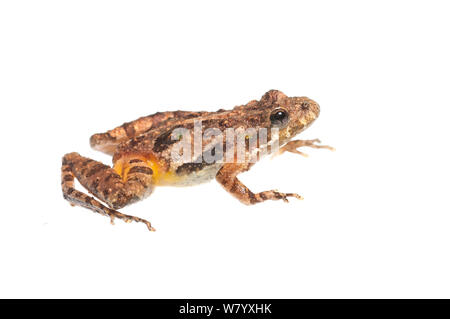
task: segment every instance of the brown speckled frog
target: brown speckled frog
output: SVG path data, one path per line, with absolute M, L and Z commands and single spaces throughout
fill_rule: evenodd
M 308 127 L 319 115 L 319 105 L 311 99 L 304 97 L 288 97 L 278 90 L 270 90 L 259 101 L 255 100 L 229 110 L 220 110 L 216 112 L 189 112 L 185 111 L 159 112 L 124 124 L 108 132 L 93 135 L 89 141 L 94 149 L 113 155 L 113 168 L 75 153 L 65 154 L 62 163 L 62 187 L 64 198 L 74 205 L 79 205 L 110 217 L 112 222 L 115 217 L 128 221 L 144 222 L 150 230 L 155 230 L 149 222 L 141 218 L 120 213 L 118 209 L 142 199 L 151 194 L 155 186 L 167 185 L 182 186 L 197 184 L 214 178 L 229 192 L 245 204 L 254 204 L 269 200 L 282 200 L 287 201 L 288 197 L 303 198 L 295 193 L 283 193 L 273 190 L 254 193 L 236 178 L 239 173 L 249 170 L 256 160 L 267 154 L 290 152 L 306 155 L 296 149 L 303 146 L 332 149 L 328 146 L 315 144 L 320 140 L 290 140 L 296 135 Z M 230 130 L 244 132 L 244 157 L 238 155 L 238 138 L 228 139 Z M 74 188 L 74 177 L 96 198 L 87 195 Z M 196 139 L 196 127 L 206 134 Z M 227 133 L 225 138 L 219 139 L 218 131 Z M 215 134 L 206 135 L 207 129 L 214 129 Z M 191 157 L 174 156 L 190 153 Z M 191 150 L 185 146 L 192 146 Z

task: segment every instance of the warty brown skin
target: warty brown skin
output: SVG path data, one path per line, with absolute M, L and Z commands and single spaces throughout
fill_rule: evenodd
M 237 177 L 239 173 L 249 170 L 254 163 L 250 159 L 250 147 L 245 149 L 245 162 L 238 162 L 236 153 L 232 162 L 219 161 L 211 163 L 193 158 L 191 162 L 183 163 L 172 159 L 172 153 L 181 141 L 172 139 L 172 132 L 178 128 L 186 129 L 191 138 L 192 150 L 194 146 L 194 121 L 202 121 L 202 132 L 209 128 L 218 128 L 223 132 L 227 129 L 256 129 L 265 128 L 269 131 L 266 145 L 258 143 L 256 149 L 257 159 L 271 152 L 270 144 L 276 140 L 271 136 L 270 129 L 276 126 L 279 130 L 278 141 L 280 148 L 278 153 L 289 152 L 306 155 L 296 149 L 303 146 L 332 149 L 328 146 L 315 144 L 320 140 L 290 140 L 296 135 L 311 125 L 318 116 L 320 111 L 319 105 L 314 101 L 305 97 L 288 97 L 278 90 L 270 90 L 259 101 L 254 100 L 244 105 L 234 107 L 232 110 L 220 110 L 216 112 L 189 112 L 185 111 L 159 112 L 124 124 L 105 133 L 95 134 L 90 138 L 90 143 L 93 148 L 113 156 L 113 167 L 82 156 L 77 153 L 71 153 L 64 155 L 62 163 L 62 187 L 64 198 L 73 204 L 85 207 L 114 219 L 119 218 L 128 222 L 135 221 L 145 223 L 150 231 L 154 229 L 149 222 L 141 218 L 120 213 L 118 209 L 149 196 L 155 187 L 162 185 L 185 186 L 191 185 L 215 178 L 226 190 L 245 204 L 254 204 L 268 200 L 282 200 L 287 201 L 287 197 L 303 198 L 296 193 L 283 193 L 273 190 L 255 193 L 249 190 Z M 210 152 L 215 145 L 212 138 L 203 138 L 200 155 Z M 95 198 L 74 189 L 74 177 L 78 180 Z M 227 146 L 224 140 L 222 147 L 226 152 Z

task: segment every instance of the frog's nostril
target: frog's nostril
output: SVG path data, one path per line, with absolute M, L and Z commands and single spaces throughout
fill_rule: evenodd
M 320 108 L 318 104 L 314 101 L 312 101 L 312 100 L 308 102 L 308 109 L 310 113 L 314 114 L 315 117 L 319 117 L 318 116 L 320 112 Z

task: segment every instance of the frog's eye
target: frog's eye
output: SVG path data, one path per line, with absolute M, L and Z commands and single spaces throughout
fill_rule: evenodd
M 272 126 L 277 127 L 284 127 L 287 123 L 289 119 L 289 117 L 287 111 L 283 109 L 277 109 L 273 111 L 270 116 L 270 119 Z

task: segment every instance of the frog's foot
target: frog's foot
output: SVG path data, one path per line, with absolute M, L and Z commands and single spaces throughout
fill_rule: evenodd
M 121 219 L 128 223 L 133 221 L 144 223 L 151 232 L 155 230 L 147 220 L 134 216 L 127 215 L 114 210 L 125 206 L 138 200 L 151 191 L 151 177 L 152 173 L 150 169 L 145 167 L 143 161 L 131 160 L 133 163 L 126 176 L 125 183 L 121 176 L 108 166 L 93 160 L 83 157 L 76 153 L 72 153 L 64 155 L 61 172 L 63 197 L 73 205 L 78 205 L 109 217 L 112 223 L 115 218 Z M 74 187 L 74 180 L 75 176 L 79 180 L 80 184 L 87 188 L 89 192 L 109 205 L 108 208 L 95 198 L 77 190 Z
M 139 217 L 124 214 L 112 209 L 107 208 L 106 214 L 110 217 L 110 221 L 114 226 L 114 219 L 117 218 L 122 219 L 127 223 L 129 223 L 133 221 L 138 222 L 144 223 L 150 231 L 155 231 L 156 229 L 152 226 L 150 222 L 146 220 Z
M 98 213 L 110 218 L 110 222 L 114 225 L 114 218 L 122 219 L 127 223 L 133 222 L 132 221 L 144 223 L 150 231 L 155 231 L 150 222 L 146 220 L 139 217 L 124 214 L 117 211 L 109 208 L 104 205 L 94 198 L 74 189 L 73 187 L 67 187 L 65 191 L 63 190 L 63 194 L 65 199 L 69 201 L 72 206 L 78 205 L 92 210 Z
M 296 140 L 288 142 L 288 143 L 279 149 L 279 150 L 274 156 L 280 155 L 287 151 L 293 153 L 301 155 L 305 157 L 308 157 L 308 155 L 298 150 L 298 148 L 306 146 L 307 147 L 309 147 L 319 149 L 328 149 L 335 152 L 335 148 L 332 147 L 327 145 L 318 145 L 315 143 L 321 143 L 319 139 L 313 139 L 311 140 Z
M 293 197 L 299 199 L 299 200 L 303 200 L 302 196 L 295 193 L 283 193 L 279 192 L 276 190 L 268 190 L 270 191 L 265 191 L 255 194 L 255 196 L 258 200 L 258 202 L 262 202 L 268 200 L 278 200 L 282 199 L 285 202 L 289 202 L 287 198 L 289 197 Z

